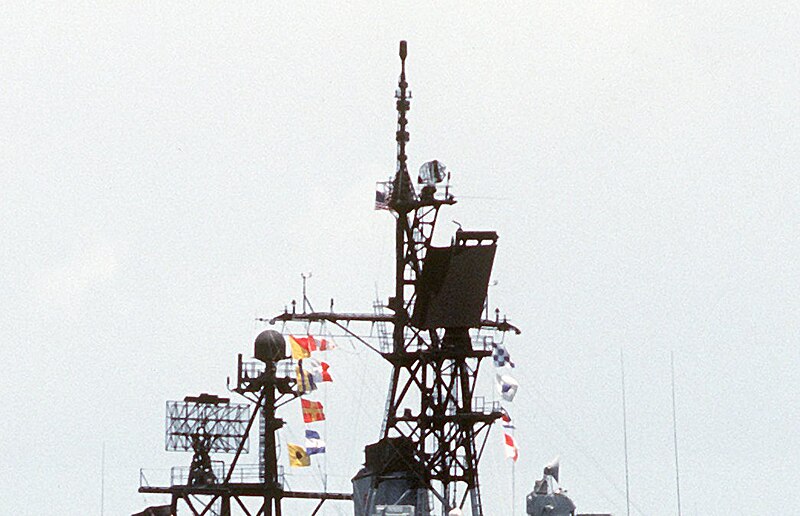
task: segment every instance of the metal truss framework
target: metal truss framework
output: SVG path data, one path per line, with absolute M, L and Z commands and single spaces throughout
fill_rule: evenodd
M 352 322 L 366 322 L 379 325 L 393 323 L 391 348 L 379 352 L 393 367 L 386 412 L 382 428 L 382 438 L 403 436 L 412 440 L 422 482 L 440 502 L 444 513 L 455 507 L 464 508 L 468 497 L 473 516 L 482 516 L 478 475 L 478 464 L 492 423 L 502 415 L 499 403 L 485 404 L 481 398 L 475 396 L 475 384 L 482 359 L 491 356 L 491 347 L 474 343 L 467 327 L 454 330 L 414 328 L 410 323 L 410 315 L 415 303 L 424 260 L 430 247 L 439 209 L 456 202 L 446 189 L 443 196 L 437 195 L 434 188 L 427 187 L 417 196 L 408 173 L 405 146 L 409 139 L 406 113 L 411 108 L 405 73 L 406 42 L 401 42 L 402 70 L 396 95 L 398 116 L 397 141 L 397 168 L 388 205 L 396 217 L 395 236 L 395 290 L 387 305 L 393 314 L 381 313 L 285 312 L 270 320 L 271 323 L 292 321 L 333 323 L 351 336 L 360 337 L 349 328 Z M 473 330 L 520 331 L 515 326 L 498 319 L 481 321 Z M 376 349 L 362 339 L 369 348 Z
M 306 312 L 305 293 L 302 313 L 296 312 L 296 306 L 269 320 L 272 325 L 279 322 L 331 323 L 383 356 L 393 367 L 381 437 L 408 437 L 413 443 L 419 481 L 439 500 L 443 514 L 455 507 L 464 508 L 469 497 L 472 516 L 483 516 L 478 477 L 478 465 L 491 424 L 502 415 L 498 403 L 484 403 L 483 398 L 475 396 L 476 381 L 481 361 L 492 354 L 485 341 L 474 340 L 469 330 L 520 333 L 519 329 L 506 321 L 483 319 L 472 328 L 448 329 L 421 329 L 410 325 L 410 316 L 417 298 L 417 290 L 425 257 L 429 250 L 440 207 L 457 202 L 446 188 L 443 195 L 425 186 L 418 196 L 408 174 L 405 146 L 409 139 L 406 114 L 410 108 L 410 94 L 405 75 L 406 44 L 401 42 L 402 69 L 397 94 L 397 167 L 387 206 L 395 216 L 395 290 L 385 307 L 392 313 L 383 313 L 383 306 L 376 307 L 375 313 Z M 194 516 L 211 515 L 217 503 L 221 516 L 227 516 L 237 507 L 247 515 L 282 516 L 281 500 L 287 498 L 319 499 L 314 515 L 326 500 L 353 500 L 350 493 L 301 493 L 282 490 L 275 452 L 275 432 L 285 423 L 275 417 L 275 408 L 295 397 L 290 378 L 276 378 L 274 364 L 267 364 L 265 372 L 240 362 L 237 392 L 252 398 L 255 406 L 246 429 L 248 434 L 259 412 L 263 411 L 266 424 L 263 450 L 265 467 L 260 482 L 251 483 L 230 481 L 242 449 L 237 451 L 223 483 L 204 486 L 176 485 L 168 487 L 140 487 L 140 492 L 171 494 L 173 514 L 182 500 Z M 387 348 L 377 349 L 351 328 L 351 322 L 382 326 L 393 324 L 391 341 Z M 262 498 L 258 512 L 252 513 L 243 502 L 248 497 Z
M 170 514 L 176 514 L 181 503 L 195 516 L 231 516 L 236 509 L 247 516 L 282 516 L 282 499 L 315 499 L 320 501 L 312 514 L 316 514 L 326 500 L 352 500 L 351 493 L 310 492 L 288 491 L 283 489 L 282 477 L 277 461 L 275 432 L 284 425 L 284 421 L 276 417 L 276 409 L 298 397 L 295 379 L 276 377 L 276 363 L 261 364 L 250 362 L 243 362 L 241 353 L 238 358 L 237 384 L 234 390 L 255 404 L 242 434 L 248 436 L 259 413 L 265 422 L 261 433 L 263 458 L 263 465 L 253 482 L 233 481 L 239 458 L 245 450 L 246 439 L 239 439 L 235 454 L 222 480 L 213 477 L 206 482 L 173 483 L 169 486 L 157 487 L 142 484 L 138 492 L 171 495 Z M 254 512 L 245 502 L 253 498 L 260 499 L 260 508 Z
M 227 453 L 235 452 L 239 447 L 239 441 L 248 439 L 244 431 L 250 416 L 248 404 L 215 403 L 191 401 L 168 401 L 166 405 L 166 425 L 165 448 L 169 451 L 191 451 L 195 448 L 193 442 L 200 434 L 208 443 L 208 451 Z M 245 443 L 243 452 L 247 452 L 247 441 Z

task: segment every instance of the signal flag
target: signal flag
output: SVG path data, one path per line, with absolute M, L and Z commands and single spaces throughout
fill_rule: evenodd
M 516 462 L 519 456 L 519 451 L 514 439 L 513 436 L 507 433 L 504 433 L 504 444 L 505 454 L 506 458 L 509 458 Z
M 301 446 L 289 443 L 287 443 L 289 455 L 289 462 L 291 467 L 306 467 L 310 466 L 310 458 L 305 449 Z
M 317 388 L 313 371 L 305 370 L 303 366 L 303 360 L 299 360 L 296 372 L 297 391 L 300 395 L 316 390 Z
M 333 380 L 329 372 L 329 364 L 325 362 L 322 362 L 314 358 L 309 358 L 300 361 L 305 371 L 310 372 L 313 376 L 314 381 L 319 382 L 332 382 Z
M 321 453 L 325 453 L 326 449 L 325 446 L 325 442 L 321 438 L 319 433 L 313 430 L 305 429 L 305 441 L 306 451 L 308 455 L 312 455 Z
M 308 423 L 325 420 L 325 416 L 323 410 L 323 405 L 319 402 L 312 401 L 304 399 L 301 399 L 301 403 L 304 423 Z
M 300 342 L 304 340 L 304 339 L 297 338 L 291 335 L 290 334 L 289 339 L 292 354 L 292 358 L 297 360 L 310 357 L 311 353 L 308 347 L 306 342 Z
M 309 358 L 314 351 L 324 351 L 331 350 L 336 348 L 335 344 L 324 339 L 317 341 L 313 336 L 309 335 L 305 337 L 297 337 L 290 335 L 289 339 L 292 351 L 292 358 L 297 359 Z

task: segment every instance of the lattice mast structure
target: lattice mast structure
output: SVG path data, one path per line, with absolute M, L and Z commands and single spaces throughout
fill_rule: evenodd
M 383 438 L 399 435 L 409 438 L 416 444 L 416 457 L 421 463 L 421 471 L 433 493 L 438 495 L 444 508 L 462 507 L 468 495 L 473 515 L 482 515 L 478 477 L 478 437 L 483 431 L 487 434 L 491 423 L 502 415 L 498 408 L 475 405 L 475 385 L 481 360 L 491 355 L 491 350 L 482 346 L 474 347 L 468 328 L 449 321 L 445 329 L 433 323 L 425 324 L 417 314 L 424 312 L 415 303 L 422 287 L 423 264 L 431 242 L 439 210 L 443 205 L 456 203 L 447 190 L 443 198 L 436 196 L 433 185 L 424 186 L 419 196 L 415 194 L 407 166 L 406 144 L 409 140 L 407 113 L 410 108 L 410 95 L 405 73 L 406 43 L 400 42 L 401 72 L 397 94 L 398 127 L 397 132 L 397 167 L 389 206 L 396 216 L 395 240 L 396 250 L 395 293 L 388 306 L 394 311 L 393 350 L 385 356 L 393 366 L 389 407 L 386 416 Z M 471 243 L 489 243 L 492 260 L 497 237 L 494 232 L 471 232 L 457 231 L 454 247 L 463 247 Z M 406 406 L 405 399 L 413 388 L 417 390 L 418 412 Z M 412 309 L 416 320 L 409 320 Z M 484 283 L 481 307 L 485 298 Z
M 248 400 L 251 404 L 231 404 L 229 399 L 207 394 L 167 402 L 166 449 L 170 451 L 193 451 L 193 458 L 187 477 L 174 474 L 182 468 L 173 468 L 170 486 L 153 486 L 143 483 L 138 490 L 142 493 L 171 495 L 169 514 L 177 514 L 180 506 L 184 506 L 194 516 L 229 516 L 236 514 L 267 516 L 282 516 L 283 499 L 319 499 L 314 515 L 326 500 L 350 501 L 353 497 L 349 493 L 292 491 L 284 489 L 281 471 L 277 461 L 277 444 L 276 433 L 286 423 L 275 414 L 278 408 L 296 399 L 301 393 L 294 379 L 278 376 L 276 372 L 276 363 L 286 357 L 286 344 L 282 335 L 274 330 L 266 330 L 256 338 L 254 349 L 255 361 L 244 362 L 238 354 L 237 381 L 232 390 Z M 242 454 L 248 452 L 248 437 L 259 415 L 266 424 L 258 431 L 262 446 L 261 466 L 254 470 L 238 463 Z M 211 452 L 235 454 L 229 465 L 211 459 Z M 253 501 L 259 506 L 253 509 Z
M 520 331 L 505 320 L 481 318 L 498 234 L 490 231 L 457 231 L 450 248 L 432 248 L 432 239 L 440 207 L 456 203 L 447 186 L 443 192 L 437 192 L 436 183 L 443 179 L 444 166 L 435 161 L 426 164 L 430 177 L 417 195 L 408 170 L 406 148 L 409 138 L 407 115 L 411 96 L 406 78 L 405 62 L 407 55 L 406 41 L 400 41 L 401 71 L 396 95 L 397 123 L 397 165 L 393 180 L 386 187 L 386 205 L 395 217 L 395 290 L 387 305 L 392 314 L 368 314 L 321 312 L 286 312 L 269 321 L 331 322 L 353 336 L 358 337 L 350 328 L 350 322 L 364 321 L 380 325 L 389 322 L 393 327 L 390 349 L 381 349 L 381 355 L 393 366 L 380 442 L 393 449 L 410 446 L 409 457 L 399 453 L 399 461 L 405 461 L 422 486 L 438 500 L 444 515 L 454 508 L 464 508 L 468 499 L 473 516 L 483 516 L 478 475 L 478 464 L 492 423 L 502 415 L 498 403 L 487 404 L 474 393 L 481 360 L 492 355 L 490 341 L 474 338 L 477 330 Z M 377 471 L 364 513 L 368 515 L 383 478 Z M 470 317 L 458 309 L 470 304 Z M 371 452 L 367 446 L 368 468 Z M 424 266 L 428 255 L 432 264 Z

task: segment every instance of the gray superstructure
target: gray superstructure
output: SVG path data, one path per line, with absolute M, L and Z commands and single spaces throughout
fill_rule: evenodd
M 560 464 L 558 458 L 544 468 L 542 479 L 535 481 L 534 490 L 526 497 L 526 513 L 530 516 L 612 516 L 609 514 L 576 514 L 576 506 L 573 502 L 558 485 Z

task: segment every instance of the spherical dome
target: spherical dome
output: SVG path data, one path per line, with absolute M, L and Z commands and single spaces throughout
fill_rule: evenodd
M 265 363 L 277 361 L 286 358 L 286 345 L 285 340 L 281 333 L 275 330 L 265 330 L 256 337 L 254 347 L 255 349 L 254 354 L 255 358 Z

